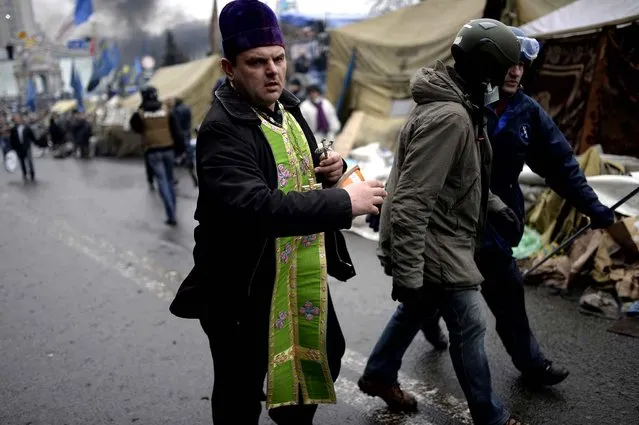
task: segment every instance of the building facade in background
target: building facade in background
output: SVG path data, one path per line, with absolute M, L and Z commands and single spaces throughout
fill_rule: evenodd
M 31 0 L 0 0 L 0 45 L 4 51 L 5 56 L 7 46 L 15 46 L 24 43 L 24 39 L 28 37 L 42 36 L 42 31 L 36 23 L 32 4 Z
M 17 99 L 21 104 L 25 102 L 27 84 L 30 79 L 36 88 L 38 98 L 43 97 L 51 99 L 62 91 L 63 85 L 61 70 L 59 61 L 52 53 L 52 46 L 45 36 L 35 19 L 32 0 L 0 0 L 0 58 L 3 77 L 0 83 L 0 97 Z

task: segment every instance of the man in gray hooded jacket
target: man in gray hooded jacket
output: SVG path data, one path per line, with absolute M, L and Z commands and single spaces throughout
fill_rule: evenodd
M 491 19 L 478 19 L 463 25 L 451 49 L 456 63 L 454 69 L 438 63 L 435 68 L 422 68 L 411 80 L 411 92 L 416 104 L 400 134 L 394 163 L 387 185 L 388 196 L 382 208 L 378 254 L 386 272 L 393 277 L 392 298 L 401 302 L 374 349 L 359 385 L 366 394 L 382 397 L 393 410 L 415 410 L 416 402 L 413 397 L 402 392 L 397 381 L 398 363 L 389 368 L 391 362 L 399 362 L 407 348 L 405 334 L 414 334 L 424 320 L 424 312 L 441 311 L 450 334 L 450 354 L 457 377 L 466 397 L 475 425 L 516 425 L 521 423 L 513 419 L 492 390 L 490 372 L 484 346 L 485 324 L 482 311 L 480 288 L 483 278 L 475 262 L 475 252 L 487 212 L 492 212 L 516 232 L 521 224 L 512 211 L 489 191 L 492 152 L 486 136 L 483 106 L 492 102 L 508 68 L 519 61 L 519 41 L 505 25 Z

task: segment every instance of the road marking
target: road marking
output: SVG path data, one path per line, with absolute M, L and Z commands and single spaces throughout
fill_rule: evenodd
M 167 272 L 155 265 L 150 259 L 138 256 L 130 250 L 122 250 L 102 239 L 97 240 L 89 236 L 83 235 L 74 229 L 66 222 L 59 220 L 45 223 L 29 210 L 17 208 L 9 203 L 5 203 L 2 209 L 38 228 L 44 228 L 47 233 L 69 247 L 85 255 L 106 268 L 115 270 L 122 276 L 167 302 L 173 301 L 175 294 L 163 280 L 151 277 L 148 272 L 176 278 L 175 272 Z M 418 413 L 409 415 L 390 413 L 381 402 L 362 393 L 355 382 L 341 375 L 335 385 L 338 395 L 338 401 L 364 413 L 376 424 L 435 425 Z M 441 392 L 436 388 L 414 379 L 400 372 L 399 379 L 403 389 L 413 394 L 420 404 L 432 406 L 464 424 L 472 424 L 466 403 Z M 368 358 L 355 351 L 347 349 L 342 360 L 342 365 L 361 377 Z
M 99 242 L 88 237 L 80 238 L 78 232 L 72 229 L 69 224 L 60 220 L 54 220 L 48 223 L 43 222 L 29 210 L 19 210 L 6 202 L 3 206 L 3 211 L 9 211 L 15 216 L 29 223 L 35 228 L 44 229 L 46 233 L 73 249 L 84 254 L 106 268 L 113 269 L 123 276 L 162 299 L 170 302 L 176 294 L 162 280 L 151 277 L 140 269 L 140 263 L 134 263 L 125 251 L 117 249 L 111 245 L 100 246 Z

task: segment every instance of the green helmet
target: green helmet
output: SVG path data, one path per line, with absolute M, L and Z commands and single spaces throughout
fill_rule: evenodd
M 501 86 L 509 68 L 519 63 L 520 49 L 520 44 L 516 36 L 504 23 L 491 19 L 484 18 L 470 21 L 461 28 L 451 48 L 452 55 L 455 61 L 455 68 L 460 74 L 462 78 L 472 85 L 490 82 L 492 86 Z

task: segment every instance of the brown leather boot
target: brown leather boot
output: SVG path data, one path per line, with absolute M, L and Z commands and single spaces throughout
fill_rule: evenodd
M 391 411 L 402 412 L 412 412 L 417 411 L 417 402 L 414 396 L 401 390 L 401 389 L 398 383 L 391 385 L 385 385 L 363 376 L 358 380 L 358 385 L 361 391 L 370 396 L 375 397 L 379 397 L 385 401 Z

